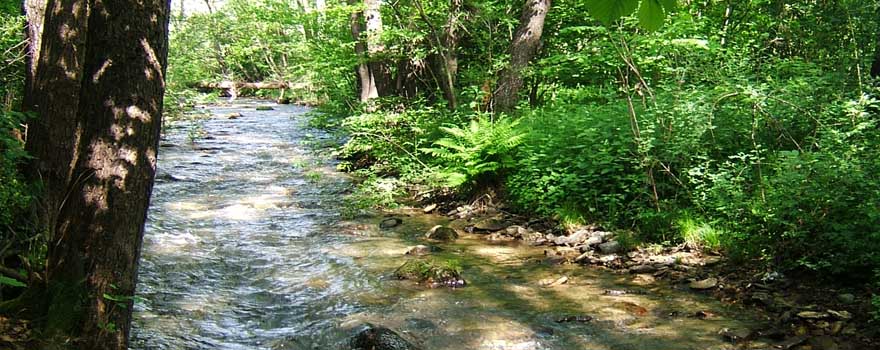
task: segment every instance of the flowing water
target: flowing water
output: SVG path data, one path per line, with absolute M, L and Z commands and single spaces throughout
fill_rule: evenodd
M 652 281 L 650 277 L 623 275 L 577 266 L 554 266 L 543 261 L 541 249 L 522 245 L 491 243 L 468 234 L 451 244 L 441 244 L 435 260 L 459 260 L 469 285 L 459 289 L 428 289 L 391 277 L 395 268 L 402 264 L 406 247 L 421 243 L 420 238 L 427 229 L 447 219 L 415 210 L 401 213 L 404 224 L 391 230 L 379 230 L 380 217 L 348 221 L 340 219 L 341 196 L 352 187 L 347 177 L 333 170 L 332 158 L 320 146 L 332 141 L 326 134 L 307 128 L 307 108 L 272 105 L 274 111 L 257 111 L 255 107 L 265 102 L 245 101 L 237 105 L 208 107 L 213 116 L 201 122 L 200 130 L 184 128 L 170 130 L 163 138 L 157 179 L 148 220 L 141 263 L 132 344 L 132 349 L 347 349 L 347 340 L 366 322 L 390 327 L 425 349 L 478 349 L 517 350 L 540 349 L 723 349 L 727 346 L 717 333 L 718 329 L 747 327 L 753 322 L 741 311 L 730 309 L 710 298 Z M 644 295 L 604 296 L 605 289 L 643 289 Z M 568 276 L 568 284 L 544 288 L 538 281 Z M 588 315 L 595 319 L 590 322 L 556 322 L 563 317 Z M 688 317 L 701 309 L 719 315 L 707 320 Z M 242 113 L 240 118 L 228 119 L 229 113 Z

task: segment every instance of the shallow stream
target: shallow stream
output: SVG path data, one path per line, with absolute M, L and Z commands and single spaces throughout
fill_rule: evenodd
M 743 312 L 723 305 L 708 297 L 653 281 L 650 276 L 623 275 L 577 266 L 548 264 L 543 258 L 542 249 L 509 243 L 493 243 L 469 234 L 451 244 L 439 244 L 438 260 L 458 259 L 469 286 L 458 289 L 429 289 L 392 278 L 392 272 L 408 258 L 403 254 L 407 247 L 424 242 L 419 238 L 431 227 L 448 219 L 414 210 L 399 212 L 404 224 L 387 231 L 378 229 L 379 216 L 347 222 L 340 217 L 342 195 L 351 189 L 350 179 L 335 170 L 331 155 L 320 147 L 333 141 L 327 134 L 307 128 L 307 108 L 244 100 L 234 105 L 208 107 L 211 117 L 200 122 L 200 128 L 173 128 L 163 137 L 157 179 L 148 220 L 141 262 L 132 349 L 347 349 L 348 338 L 365 322 L 389 327 L 427 350 L 451 349 L 512 350 L 549 349 L 606 349 L 623 350 L 728 349 L 718 329 L 748 327 L 753 321 Z M 646 294 L 614 296 L 604 295 L 605 290 L 640 289 Z M 539 281 L 567 276 L 568 284 L 544 287 Z M 568 316 L 591 316 L 592 322 L 556 322 Z M 698 311 L 710 311 L 718 316 L 707 320 L 690 317 Z M 255 107 L 270 105 L 275 110 L 258 112 Z M 240 118 L 227 118 L 232 113 L 241 113 Z

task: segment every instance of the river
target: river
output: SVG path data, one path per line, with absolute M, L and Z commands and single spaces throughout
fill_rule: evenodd
M 718 334 L 718 329 L 747 327 L 754 322 L 745 312 L 723 305 L 710 297 L 642 278 L 572 265 L 546 264 L 541 249 L 518 244 L 489 242 L 476 235 L 466 235 L 453 243 L 443 244 L 434 259 L 460 261 L 468 287 L 456 289 L 429 289 L 392 278 L 393 270 L 405 261 L 405 248 L 420 243 L 425 230 L 448 219 L 414 210 L 398 212 L 404 224 L 391 230 L 378 229 L 379 216 L 345 221 L 340 215 L 343 195 L 351 189 L 351 179 L 335 170 L 333 159 L 323 146 L 334 141 L 326 134 L 309 128 L 305 107 L 244 100 L 236 104 L 206 107 L 211 117 L 199 122 L 199 128 L 172 128 L 163 136 L 159 159 L 159 170 L 149 213 L 141 261 L 131 349 L 347 349 L 347 340 L 365 322 L 389 327 L 427 350 L 451 349 L 510 350 L 551 349 L 666 350 L 683 349 L 725 349 L 729 346 Z M 614 296 L 603 294 L 608 289 L 640 289 L 646 294 Z M 568 284 L 544 287 L 538 281 L 568 276 Z M 587 315 L 595 319 L 590 322 L 557 322 L 561 317 Z M 689 317 L 699 311 L 712 311 L 712 319 Z M 274 107 L 269 111 L 255 110 L 260 105 Z M 241 118 L 229 119 L 229 113 L 241 113 Z

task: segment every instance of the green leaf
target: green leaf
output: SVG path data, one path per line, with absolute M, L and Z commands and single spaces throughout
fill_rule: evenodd
M 662 0 L 642 0 L 641 5 L 639 9 L 638 16 L 641 26 L 650 31 L 658 30 L 663 25 L 666 15 L 664 8 L 660 2 Z
M 0 285 L 7 285 L 15 287 L 26 287 L 27 285 L 15 279 L 3 276 L 0 276 Z
M 632 14 L 638 6 L 639 2 L 638 0 L 589 0 L 586 5 L 592 16 L 606 24 L 625 16 Z

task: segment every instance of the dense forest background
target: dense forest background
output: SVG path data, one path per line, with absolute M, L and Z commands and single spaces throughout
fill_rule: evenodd
M 206 82 L 286 82 L 286 97 L 317 106 L 314 125 L 338 130 L 347 137 L 338 154 L 344 167 L 365 179 L 351 199 L 350 215 L 369 206 L 394 206 L 394 197 L 413 192 L 423 197 L 451 196 L 463 199 L 501 198 L 517 211 L 555 218 L 562 225 L 593 223 L 621 231 L 627 245 L 681 243 L 782 270 L 815 273 L 876 291 L 880 278 L 880 98 L 877 81 L 880 70 L 880 3 L 866 0 L 812 0 L 684 1 L 674 7 L 667 1 L 644 0 L 639 11 L 620 0 L 620 14 L 637 12 L 616 20 L 610 10 L 586 1 L 442 1 L 396 0 L 333 1 L 231 0 L 194 14 L 173 6 L 166 100 L 166 120 L 183 118 L 189 106 L 211 98 L 192 88 Z M 24 181 L 17 169 L 27 158 L 18 135 L 26 117 L 20 110 L 26 46 L 23 42 L 23 20 L 17 2 L 4 2 L 0 10 L 0 152 L 0 221 L 4 292 L 25 284 L 25 266 L 38 266 L 45 257 L 45 239 L 34 226 L 29 210 L 34 185 Z M 535 16 L 535 6 L 545 6 L 544 18 L 532 47 L 519 46 L 520 29 Z M 511 78 L 522 86 L 508 97 Z M 264 97 L 277 91 L 251 91 Z

